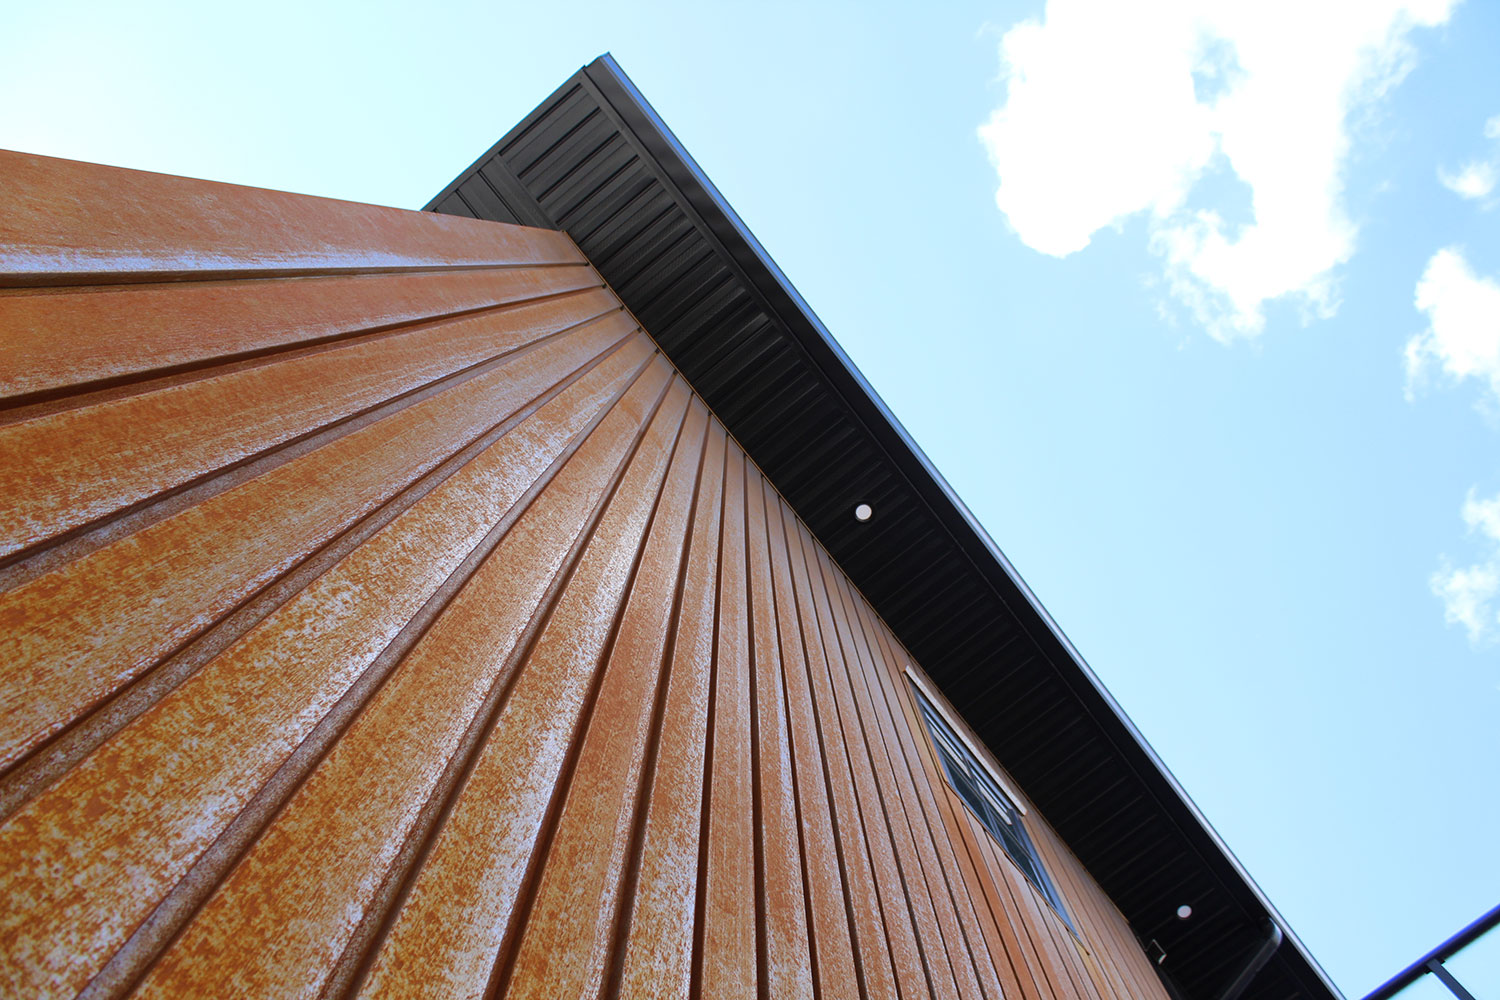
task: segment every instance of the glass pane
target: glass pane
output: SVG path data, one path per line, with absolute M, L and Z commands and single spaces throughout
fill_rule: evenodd
M 951 786 L 1004 850 L 1007 855 L 1069 926 L 1073 926 L 1060 898 L 1050 880 L 1013 804 L 995 780 L 920 691 L 913 686 L 923 717 Z

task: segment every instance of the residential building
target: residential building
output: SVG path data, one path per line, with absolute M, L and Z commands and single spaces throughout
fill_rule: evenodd
M 0 887 L 0 994 L 19 996 L 578 996 L 1074 998 L 1325 998 L 1339 995 L 981 528 L 618 66 L 606 56 L 577 73 L 419 214 L 16 154 L 0 154 L 0 649 Z

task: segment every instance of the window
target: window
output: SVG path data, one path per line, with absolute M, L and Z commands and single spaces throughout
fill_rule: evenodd
M 1023 810 L 948 721 L 923 689 L 920 679 L 911 674 L 913 691 L 945 772 L 952 787 L 1021 871 L 1071 929 L 1073 925 L 1023 824 Z

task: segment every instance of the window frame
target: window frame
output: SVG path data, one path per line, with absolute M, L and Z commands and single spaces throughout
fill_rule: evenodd
M 975 817 L 1014 865 L 1076 937 L 1078 931 L 1024 823 L 1026 809 L 1020 797 L 1000 772 L 991 755 L 975 746 L 964 731 L 968 728 L 947 711 L 946 700 L 929 686 L 928 681 L 908 665 L 905 671 L 931 744 L 949 788 Z

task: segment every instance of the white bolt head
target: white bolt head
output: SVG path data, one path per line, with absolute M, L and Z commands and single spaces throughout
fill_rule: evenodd
M 867 503 L 859 503 L 854 509 L 854 516 L 857 521 L 866 522 L 870 520 L 873 515 L 873 508 Z
M 1192 912 L 1191 906 L 1184 904 L 1177 908 L 1176 912 L 1179 919 L 1186 920 L 1191 916 Z

